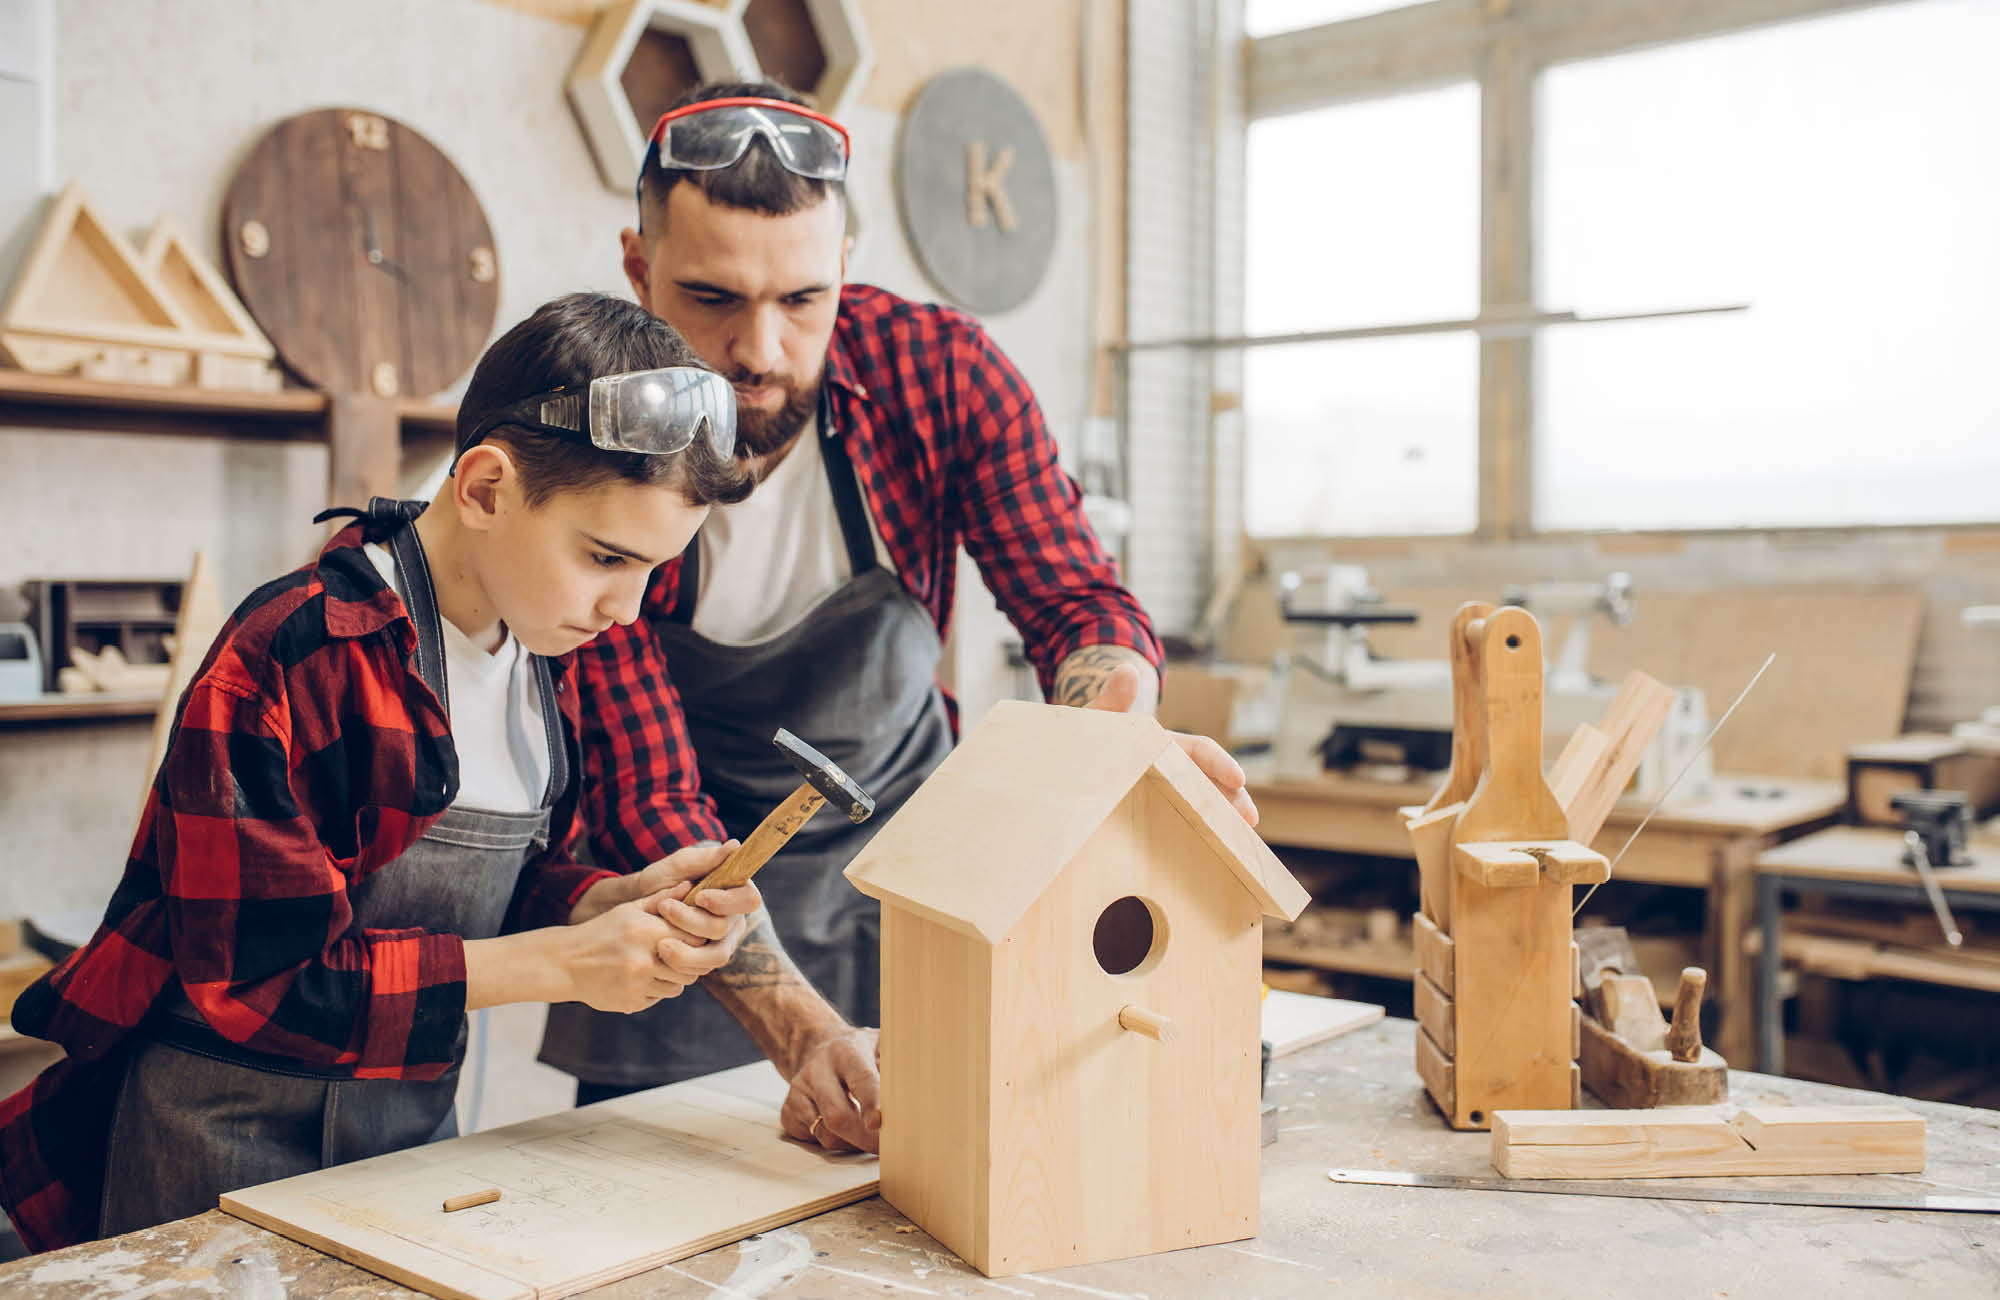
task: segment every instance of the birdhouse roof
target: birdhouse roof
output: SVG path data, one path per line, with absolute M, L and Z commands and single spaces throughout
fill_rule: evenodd
M 846 869 L 847 878 L 862 892 L 989 943 L 1001 941 L 1139 781 L 1157 773 L 1169 801 L 1267 915 L 1294 918 L 1308 901 L 1306 893 L 1175 740 L 1151 717 L 1006 700 L 995 706 Z

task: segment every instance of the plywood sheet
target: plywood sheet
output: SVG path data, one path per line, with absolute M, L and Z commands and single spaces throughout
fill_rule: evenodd
M 1261 1038 L 1271 1043 L 1273 1060 L 1376 1022 L 1383 1018 L 1386 1009 L 1379 1005 L 1272 989 L 1264 997 L 1261 1013 Z
M 1854 745 L 1902 734 L 1923 612 L 1923 595 L 1915 589 L 1854 586 L 1681 590 L 1642 587 L 1636 592 L 1637 618 L 1623 629 L 1596 618 L 1590 632 L 1589 669 L 1612 682 L 1637 668 L 1671 686 L 1697 686 L 1705 692 L 1711 722 L 1720 716 L 1770 653 L 1777 656 L 1770 670 L 1714 742 L 1713 760 L 1716 771 L 1836 779 L 1844 776 L 1844 755 Z M 1463 601 L 1493 595 L 1468 588 L 1382 588 L 1385 600 L 1421 611 L 1418 625 L 1370 628 L 1370 643 L 1384 656 L 1442 659 L 1452 614 Z M 1571 621 L 1567 616 L 1541 619 L 1544 643 L 1552 656 L 1565 640 Z
M 225 1194 L 222 1210 L 433 1295 L 476 1300 L 522 1300 L 566 1296 L 867 1197 L 876 1191 L 877 1164 L 873 1156 L 833 1156 L 782 1138 L 777 1115 L 786 1084 L 767 1062 L 566 1112 Z M 444 1199 L 492 1187 L 503 1191 L 496 1203 L 446 1214 Z

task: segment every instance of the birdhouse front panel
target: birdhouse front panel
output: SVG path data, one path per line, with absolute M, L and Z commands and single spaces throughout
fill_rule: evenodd
M 988 1202 L 985 1253 L 965 1256 L 991 1276 L 1251 1237 L 1258 1224 L 1258 1092 L 1261 907 L 1188 820 L 1157 771 L 1142 777 L 993 952 Z

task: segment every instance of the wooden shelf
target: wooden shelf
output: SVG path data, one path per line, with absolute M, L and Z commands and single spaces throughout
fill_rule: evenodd
M 329 400 L 315 389 L 289 388 L 272 393 L 110 383 L 0 367 L 0 426 L 229 437 L 319 440 L 324 437 Z M 400 425 L 406 438 L 450 437 L 455 425 L 455 407 L 421 400 L 399 402 Z
M 136 694 L 44 695 L 36 700 L 0 703 L 0 729 L 80 722 L 97 722 L 136 719 L 152 720 L 162 703 L 159 694 Z

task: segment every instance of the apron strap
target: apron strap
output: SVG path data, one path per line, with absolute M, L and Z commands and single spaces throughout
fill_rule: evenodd
M 836 516 L 850 562 L 851 576 L 858 577 L 878 566 L 874 542 L 851 459 L 833 418 L 832 406 L 826 386 L 822 382 L 818 415 L 823 468 L 834 500 Z M 672 622 L 690 626 L 699 592 L 699 532 L 682 554 L 675 599 L 668 617 Z
M 569 781 L 568 761 L 550 661 L 543 656 L 531 655 L 542 711 L 550 757 L 549 779 L 541 807 L 545 810 L 552 808 L 565 791 Z

